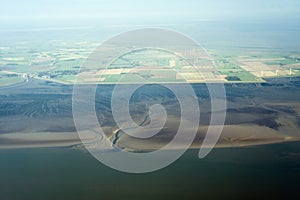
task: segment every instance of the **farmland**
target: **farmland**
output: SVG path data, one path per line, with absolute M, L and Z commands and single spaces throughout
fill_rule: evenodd
M 107 66 L 96 65 L 91 68 L 83 67 L 83 64 L 93 50 L 99 44 L 90 42 L 72 42 L 50 41 L 40 46 L 36 43 L 30 44 L 25 42 L 21 43 L 17 43 L 11 46 L 4 46 L 0 47 L 0 86 L 6 86 L 26 81 L 26 77 L 41 79 L 67 84 L 80 83 L 96 83 L 103 84 L 126 83 L 175 83 L 186 82 L 193 83 L 212 82 L 216 81 L 240 83 L 245 82 L 265 82 L 265 78 L 300 76 L 300 55 L 294 54 L 265 53 L 255 52 L 251 54 L 234 54 L 230 55 L 214 50 L 208 50 L 208 56 L 204 58 L 199 58 L 196 64 L 192 64 L 185 59 L 176 52 L 170 52 L 158 49 L 145 49 L 129 52 L 116 58 Z M 217 71 L 211 71 L 214 67 Z

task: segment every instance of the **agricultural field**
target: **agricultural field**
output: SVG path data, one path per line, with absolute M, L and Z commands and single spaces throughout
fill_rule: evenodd
M 57 81 L 62 83 L 71 84 L 75 81 L 81 65 L 83 61 L 87 58 L 90 53 L 95 46 L 95 43 L 75 42 L 51 41 L 41 43 L 35 42 L 25 41 L 23 42 L 15 43 L 9 46 L 4 46 L 0 47 L 0 73 L 18 74 L 18 77 L 5 77 L 4 75 L 0 76 L 0 85 L 9 85 L 24 81 L 24 76 L 32 78 L 45 79 L 53 81 Z
M 42 79 L 66 84 L 81 83 L 95 83 L 104 84 L 127 83 L 176 83 L 185 82 L 196 83 L 220 81 L 227 82 L 264 82 L 266 78 L 296 76 L 300 76 L 300 55 L 281 55 L 278 53 L 264 53 L 256 52 L 246 55 L 226 55 L 215 50 L 208 50 L 209 56 L 198 58 L 196 64 L 193 65 L 175 52 L 173 53 L 159 49 L 151 49 L 135 50 L 122 55 L 118 57 L 108 66 L 95 65 L 93 68 L 86 68 L 82 66 L 86 59 L 98 44 L 90 42 L 72 42 L 50 41 L 42 44 L 25 42 L 21 43 L 17 43 L 11 46 L 4 46 L 0 47 L 0 86 L 5 86 L 26 81 L 26 77 Z M 15 75 L 6 75 L 8 74 L 17 74 Z

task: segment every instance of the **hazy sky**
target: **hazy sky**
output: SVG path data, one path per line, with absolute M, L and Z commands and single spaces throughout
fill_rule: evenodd
M 67 21 L 79 22 L 93 20 L 97 19 L 107 23 L 121 23 L 125 20 L 139 20 L 142 24 L 144 20 L 167 20 L 172 21 L 172 19 L 205 20 L 247 19 L 269 19 L 276 18 L 280 19 L 287 18 L 299 18 L 300 8 L 300 0 L 207 0 L 144 0 L 55 0 L 48 1 L 30 0 L 7 0 L 0 3 L 0 23 L 5 24 L 34 23 L 38 21 L 43 21 L 46 23 L 49 21 L 60 23 Z

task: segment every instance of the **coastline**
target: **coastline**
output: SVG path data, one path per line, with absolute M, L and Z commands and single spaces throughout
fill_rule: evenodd
M 281 143 L 293 141 L 300 141 L 300 136 L 297 134 L 290 135 L 286 134 L 289 130 L 285 130 L 277 131 L 266 127 L 251 125 L 225 125 L 223 131 L 215 148 L 245 147 L 268 144 Z M 18 132 L 14 133 L 0 134 L 0 149 L 25 148 L 61 147 L 75 147 L 82 148 L 82 143 L 76 132 L 46 132 L 26 133 Z M 118 147 L 119 150 L 122 149 L 129 151 L 136 151 L 134 152 L 155 150 L 160 148 L 169 142 L 174 137 L 174 133 L 168 134 L 164 135 L 162 134 L 146 139 L 139 139 L 131 137 L 125 134 L 120 134 L 118 137 L 118 141 L 112 141 L 112 147 Z M 198 131 L 197 135 L 189 149 L 207 148 L 202 146 L 203 139 L 206 133 L 207 127 L 200 127 Z M 179 144 L 174 149 L 180 149 L 184 148 Z

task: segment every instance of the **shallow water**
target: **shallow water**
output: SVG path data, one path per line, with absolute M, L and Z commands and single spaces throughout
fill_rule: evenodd
M 297 194 L 300 175 L 300 142 L 295 142 L 242 148 L 234 148 L 216 149 L 206 158 L 201 160 L 197 158 L 197 150 L 189 150 L 177 161 L 171 165 L 161 170 L 146 174 L 129 174 L 116 171 L 104 166 L 87 153 L 78 149 L 59 148 L 13 149 L 0 150 L 0 199 L 202 199 L 244 199 L 272 197 L 276 198 Z

